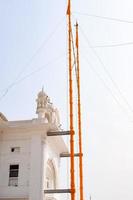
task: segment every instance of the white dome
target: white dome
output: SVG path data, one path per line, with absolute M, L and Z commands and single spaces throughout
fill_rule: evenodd
M 45 94 L 43 87 L 42 90 L 38 93 L 38 97 L 40 97 L 47 96 L 46 92 Z

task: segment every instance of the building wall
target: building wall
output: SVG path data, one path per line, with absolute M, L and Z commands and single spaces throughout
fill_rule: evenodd
M 24 135 L 16 132 L 17 133 L 2 133 L 0 139 L 0 198 L 3 197 L 14 197 L 12 198 L 19 197 L 28 197 L 29 177 L 29 167 L 30 147 L 30 141 L 28 137 L 24 137 Z M 19 172 L 18 183 L 18 187 L 16 187 L 8 186 L 9 180 L 9 166 L 12 164 L 19 164 Z M 11 152 L 11 147 L 20 147 L 20 152 Z
M 5 130 L 0 129 L 0 200 L 5 200 L 9 198 L 13 200 L 21 200 L 25 199 L 32 200 L 47 200 L 52 198 L 59 199 L 59 194 L 53 195 L 44 195 L 44 189 L 47 189 L 46 184 L 46 172 L 47 166 L 49 161 L 52 162 L 55 173 L 55 185 L 53 189 L 57 189 L 59 184 L 58 181 L 59 173 L 60 159 L 59 154 L 64 151 L 65 151 L 65 147 L 63 141 L 58 139 L 55 137 L 48 137 L 46 133 L 50 129 L 49 126 L 44 124 L 41 129 L 41 124 L 37 124 L 35 129 L 33 124 L 29 125 L 25 126 L 25 124 L 21 127 L 16 127 L 16 123 L 14 123 L 12 128 L 3 129 Z M 18 186 L 8 186 L 9 180 L 9 166 L 13 164 L 19 164 Z M 11 147 L 20 147 L 20 152 L 11 152 Z
M 18 199 L 14 198 L 0 198 L 0 200 L 28 200 L 28 198 L 16 198 Z

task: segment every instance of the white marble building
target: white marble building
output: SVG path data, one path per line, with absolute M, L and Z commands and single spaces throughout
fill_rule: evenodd
M 55 189 L 59 187 L 59 179 L 60 157 L 60 153 L 67 152 L 67 148 L 61 136 L 52 136 L 54 137 L 47 136 L 47 132 L 54 131 L 60 131 L 60 126 L 58 110 L 54 108 L 49 99 L 43 90 L 38 94 L 37 103 L 37 108 L 36 113 L 38 114 L 38 118 L 30 120 L 8 121 L 4 115 L 0 112 L 0 200 L 32 200 L 59 199 L 59 196 L 57 195 L 44 194 L 44 189 Z

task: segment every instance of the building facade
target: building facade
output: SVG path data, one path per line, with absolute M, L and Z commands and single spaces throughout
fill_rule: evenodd
M 54 195 L 44 194 L 44 189 L 57 189 L 59 186 L 60 157 L 61 152 L 67 152 L 67 148 L 61 136 L 57 136 L 51 137 L 46 135 L 48 134 L 46 133 L 54 131 L 59 132 L 60 128 L 59 115 L 57 109 L 54 108 L 49 98 L 43 90 L 38 94 L 37 103 L 37 108 L 36 113 L 38 114 L 38 118 L 30 120 L 8 121 L 4 115 L 0 112 L 0 200 L 44 200 L 59 199 L 59 195 Z

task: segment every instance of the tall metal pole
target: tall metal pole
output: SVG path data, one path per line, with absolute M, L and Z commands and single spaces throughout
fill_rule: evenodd
M 72 70 L 72 55 L 71 50 L 72 52 L 71 45 L 72 45 L 71 42 L 71 30 L 72 32 L 71 25 L 71 0 L 68 0 L 67 17 L 68 15 L 68 46 L 69 62 L 69 96 L 70 112 L 70 169 L 71 181 L 70 185 L 71 183 L 71 200 L 75 200 L 75 175 L 74 168 L 75 170 L 74 161 L 74 135 L 73 118 L 73 87 Z
M 67 14 L 68 18 L 68 46 L 69 62 L 69 97 L 70 113 L 70 169 L 71 183 L 70 181 L 71 187 L 71 200 L 75 200 L 75 175 L 74 168 L 75 170 L 74 161 L 74 135 L 73 118 L 73 87 L 72 70 L 72 55 L 71 50 L 72 52 L 71 45 L 72 45 L 71 42 L 71 30 L 72 32 L 71 25 L 71 0 L 68 0 Z
M 78 33 L 78 24 L 76 21 L 76 46 L 77 62 L 77 80 L 78 96 L 78 126 L 79 142 L 79 168 L 80 184 L 80 200 L 83 200 L 83 168 L 82 153 L 82 137 L 81 122 L 81 106 L 80 91 L 80 74 L 79 59 L 79 48 Z

